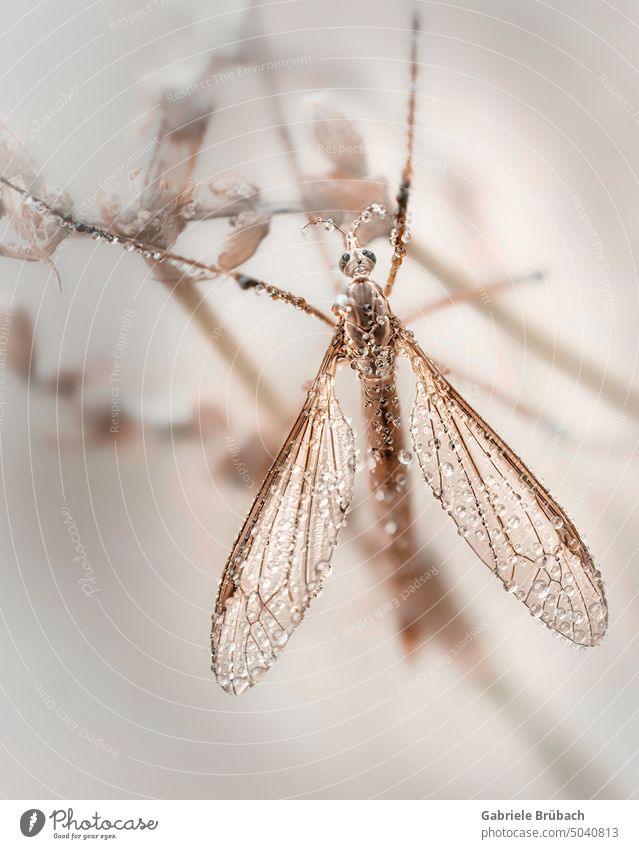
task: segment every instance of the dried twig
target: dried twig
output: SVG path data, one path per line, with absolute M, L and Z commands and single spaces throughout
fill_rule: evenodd
M 558 338 L 550 337 L 542 331 L 528 325 L 523 325 L 521 319 L 513 314 L 506 306 L 495 302 L 486 305 L 479 299 L 469 298 L 474 308 L 480 311 L 489 313 L 491 317 L 508 335 L 519 343 L 525 340 L 526 348 L 534 352 L 573 379 L 607 400 L 611 404 L 628 412 L 639 420 L 639 396 L 626 385 L 612 376 L 603 372 L 598 365 L 581 355 L 577 356 L 570 348 Z M 475 292 L 476 287 L 469 275 L 440 256 L 422 242 L 415 240 L 411 245 L 409 253 L 413 260 L 443 283 L 450 292 L 455 294 Z

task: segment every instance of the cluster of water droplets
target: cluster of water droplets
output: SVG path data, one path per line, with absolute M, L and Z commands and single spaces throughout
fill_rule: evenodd
M 114 245 L 125 251 L 135 253 L 141 256 L 145 259 L 160 263 L 164 262 L 178 270 L 182 275 L 195 279 L 218 272 L 215 268 L 208 268 L 203 264 L 199 264 L 150 246 L 134 238 L 119 236 L 109 232 L 97 225 L 84 222 L 76 219 L 72 216 L 60 213 L 50 207 L 42 200 L 25 191 L 21 191 L 23 204 L 41 215 L 49 216 L 62 230 L 66 230 L 68 234 L 75 233 L 89 236 L 100 243 Z
M 415 361 L 415 370 L 423 378 L 418 382 L 415 404 L 411 418 L 411 433 L 424 477 L 441 505 L 456 523 L 458 532 L 502 581 L 504 589 L 527 606 L 532 616 L 577 644 L 590 645 L 599 642 L 605 631 L 607 618 L 600 574 L 593 566 L 590 556 L 565 515 L 538 484 L 529 478 L 516 457 L 510 457 L 483 424 L 463 409 L 449 392 L 443 379 L 426 371 L 420 361 Z
M 249 515 L 226 571 L 225 579 L 233 583 L 233 590 L 213 620 L 213 669 L 221 686 L 229 692 L 237 694 L 258 681 L 279 655 L 312 600 L 320 594 L 325 580 L 331 573 L 331 557 L 352 496 L 355 466 L 354 438 L 350 426 L 340 411 L 332 391 L 332 379 L 309 392 L 312 407 L 300 435 L 292 441 L 260 508 L 254 519 Z
M 406 245 L 411 241 L 411 233 L 409 229 L 411 218 L 410 213 L 406 212 L 401 220 L 397 215 L 393 220 L 393 226 L 390 233 L 390 243 L 394 250 L 394 257 L 398 259 L 404 256 L 406 252 Z
M 281 301 L 288 304 L 301 311 L 309 313 L 314 312 L 313 308 L 303 297 L 295 295 L 291 292 L 261 281 L 255 281 L 252 287 L 254 291 L 258 294 L 266 295 L 275 301 Z M 238 275 L 236 279 L 244 287 L 243 280 L 253 280 L 243 275 Z
M 378 218 L 381 220 L 385 220 L 388 216 L 388 212 L 385 206 L 379 203 L 373 203 L 368 205 L 353 222 L 352 227 L 352 233 L 356 232 L 361 225 L 370 223 L 374 218 Z

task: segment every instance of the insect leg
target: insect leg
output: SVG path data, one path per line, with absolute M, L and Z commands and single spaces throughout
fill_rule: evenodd
M 515 278 L 510 278 L 483 285 L 478 285 L 474 290 L 450 294 L 438 300 L 424 306 L 412 312 L 404 321 L 407 324 L 446 307 L 477 301 L 487 304 L 492 294 L 512 289 L 514 284 L 533 281 L 540 281 L 544 279 L 543 271 L 535 271 Z
M 279 300 L 319 319 L 333 328 L 335 323 L 330 317 L 320 310 L 312 305 L 301 296 L 296 296 L 291 292 L 242 273 L 223 272 L 233 277 L 241 288 L 246 290 L 253 289 L 259 293 L 264 293 L 268 295 L 274 300 Z
M 399 268 L 402 263 L 406 251 L 405 244 L 410 238 L 407 225 L 407 217 L 409 197 L 413 174 L 413 162 L 415 119 L 416 89 L 418 69 L 417 52 L 417 38 L 419 31 L 419 21 L 416 14 L 412 23 L 411 70 L 410 90 L 408 108 L 406 158 L 402 172 L 400 185 L 396 199 L 397 203 L 391 241 L 394 251 L 389 274 L 384 293 L 387 297 L 391 294 Z

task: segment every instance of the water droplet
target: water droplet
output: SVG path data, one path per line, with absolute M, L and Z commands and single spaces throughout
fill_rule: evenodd
M 332 572 L 332 566 L 329 561 L 323 560 L 325 561 L 319 561 L 316 566 L 316 571 L 320 577 L 329 577 Z
M 551 579 L 557 581 L 561 579 L 562 572 L 560 564 L 556 562 L 548 569 L 548 573 Z
M 398 453 L 398 461 L 404 465 L 409 465 L 412 460 L 412 454 L 409 450 L 405 449 L 401 449 Z
M 540 598 L 545 598 L 548 594 L 549 589 L 549 585 L 542 580 L 536 580 L 533 584 L 532 588 L 534 593 Z
M 443 477 L 448 477 L 452 476 L 454 472 L 454 468 L 451 463 L 446 462 L 441 465 L 441 472 Z

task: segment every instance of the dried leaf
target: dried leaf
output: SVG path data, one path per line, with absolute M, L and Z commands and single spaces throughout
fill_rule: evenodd
M 261 243 L 268 233 L 270 228 L 270 220 L 265 214 L 250 210 L 239 214 L 235 220 L 235 226 L 229 235 L 225 238 L 224 247 L 218 258 L 217 265 L 224 270 L 231 270 L 245 262 L 253 256 Z
M 52 255 L 67 233 L 44 207 L 3 184 L 0 188 L 0 215 L 6 217 L 12 229 L 26 242 L 25 246 L 9 244 L 0 248 L 0 254 L 7 257 L 30 261 L 45 262 L 55 269 L 51 260 Z M 42 201 L 66 214 L 71 213 L 72 205 L 68 195 L 46 186 L 38 175 L 34 164 L 21 140 L 4 124 L 0 122 L 0 174 L 14 184 L 38 197 Z
M 237 176 L 229 176 L 195 184 L 193 191 L 193 209 L 191 218 L 195 220 L 211 219 L 223 216 L 235 216 L 242 212 L 255 208 L 260 202 L 260 191 L 255 185 Z
M 370 204 L 376 202 L 384 205 L 390 209 L 393 205 L 390 200 L 387 181 L 383 178 L 375 179 L 369 178 L 360 180 L 348 179 L 327 179 L 321 176 L 304 183 L 302 188 L 305 210 L 309 214 L 332 218 L 336 223 L 349 227 L 352 223 L 352 219 Z M 376 237 L 389 235 L 390 227 L 390 218 L 383 220 L 374 216 L 370 223 L 361 225 L 358 236 L 362 244 L 372 241 Z
M 57 268 L 47 252 L 34 246 L 23 246 L 12 244 L 0 245 L 0 256 L 30 262 L 40 262 L 49 266 L 53 272 L 61 289 L 62 287 L 62 281 Z
M 329 159 L 334 166 L 334 172 L 332 176 L 353 177 L 362 177 L 369 171 L 363 138 L 352 121 L 332 105 L 328 99 L 323 98 L 313 103 L 314 119 L 313 128 L 319 151 Z
M 130 176 L 125 199 L 113 193 L 102 198 L 100 205 L 103 219 L 110 230 L 126 238 L 136 238 L 159 247 L 169 248 L 175 242 L 189 220 L 195 217 L 197 208 L 194 202 L 195 186 L 192 175 L 211 113 L 212 105 L 210 90 L 205 88 L 187 96 L 167 96 L 162 99 L 160 126 L 156 143 L 147 172 L 135 171 Z
M 25 380 L 29 379 L 32 370 L 35 366 L 36 357 L 34 343 L 34 332 L 32 320 L 26 311 L 19 309 L 15 312 L 9 311 L 0 316 L 0 325 L 3 329 L 2 333 L 6 340 L 6 357 L 9 367 Z
M 190 181 L 196 158 L 202 143 L 212 111 L 212 99 L 210 87 L 203 87 L 191 95 L 171 98 L 168 94 L 161 102 L 161 121 L 158 133 L 158 143 L 155 148 L 146 176 L 145 185 L 150 188 L 160 181 L 164 181 L 165 193 L 171 196 L 177 196 L 186 189 Z
M 24 186 L 29 185 L 32 189 L 41 188 L 41 185 L 33 185 L 40 182 L 36 175 L 36 170 L 33 161 L 29 155 L 23 142 L 5 123 L 0 122 L 0 174 L 8 179 L 13 180 L 20 177 Z

